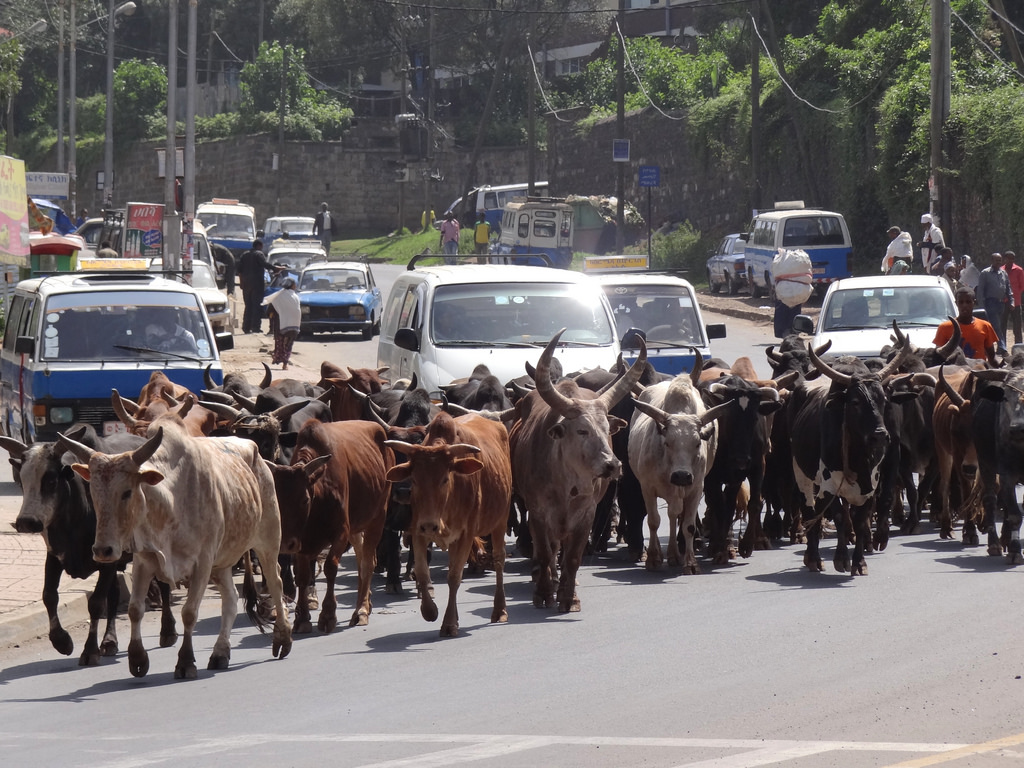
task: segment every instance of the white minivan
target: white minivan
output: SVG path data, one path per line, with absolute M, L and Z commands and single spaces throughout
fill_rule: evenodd
M 559 329 L 566 328 L 555 353 L 566 373 L 598 367 L 611 368 L 620 352 L 614 319 L 603 289 L 593 278 L 576 272 L 533 266 L 464 264 L 451 266 L 417 267 L 413 259 L 409 270 L 395 280 L 385 306 L 378 348 L 378 366 L 388 366 L 391 381 L 416 375 L 419 385 L 431 392 L 454 380 L 469 376 L 476 365 L 483 363 L 503 384 L 525 374 L 525 363 L 535 364 L 543 349 Z

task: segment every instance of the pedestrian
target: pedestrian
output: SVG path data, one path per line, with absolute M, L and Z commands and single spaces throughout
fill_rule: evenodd
M 959 278 L 961 284 L 974 290 L 977 288 L 980 273 L 969 255 L 965 254 L 961 257 L 961 262 Z
M 962 285 L 958 278 L 958 266 L 952 261 L 946 264 L 944 273 L 942 276 L 947 282 L 955 296 L 957 290 L 962 286 Z
M 977 305 L 986 311 L 987 320 L 995 329 L 999 342 L 999 352 L 1005 355 L 1006 339 L 1006 320 L 1011 300 L 1011 292 L 1008 274 L 1002 269 L 1003 261 L 1001 253 L 992 253 L 990 259 L 990 266 L 980 272 L 976 295 Z
M 943 235 L 931 213 L 922 214 L 921 221 L 924 231 L 922 241 L 917 245 L 921 250 L 922 265 L 924 274 L 929 274 L 929 268 L 933 260 L 938 257 L 940 251 L 945 245 Z
M 238 263 L 238 276 L 243 296 L 244 307 L 243 320 L 243 331 L 246 334 L 261 332 L 261 320 L 262 304 L 265 288 L 265 273 L 270 268 L 263 252 L 263 242 L 257 238 L 253 243 L 251 249 L 243 253 Z
M 314 218 L 313 231 L 314 236 L 319 238 L 327 256 L 330 256 L 332 240 L 337 231 L 335 219 L 329 210 L 327 202 L 322 202 L 320 206 L 320 210 Z
M 995 356 L 998 341 L 998 337 L 992 325 L 986 320 L 974 317 L 975 295 L 970 288 L 963 286 L 957 290 L 955 297 L 958 313 L 957 321 L 961 332 L 961 346 L 967 358 L 986 360 L 994 367 L 998 365 Z M 951 339 L 953 335 L 952 323 L 947 319 L 939 325 L 933 342 L 936 347 L 940 347 Z
M 301 308 L 299 295 L 296 291 L 296 284 L 294 278 L 288 277 L 283 280 L 281 289 L 265 298 L 262 303 L 273 309 L 277 317 L 277 322 L 274 328 L 274 349 L 272 357 L 272 364 L 282 364 L 282 370 L 288 370 L 294 342 L 299 333 L 301 320 Z
M 886 274 L 902 274 L 911 272 L 913 257 L 913 242 L 910 233 L 903 231 L 897 226 L 891 226 L 887 231 L 890 241 L 888 245 L 882 262 L 881 271 Z
M 1024 268 L 1015 263 L 1015 252 L 1006 250 L 1003 254 L 1004 270 L 1007 274 L 1011 290 L 1011 305 L 1009 309 L 1009 325 L 1013 327 L 1014 339 L 1014 344 L 1024 343 L 1024 336 L 1022 336 L 1022 315 L 1021 310 L 1022 294 L 1024 294 Z
M 76 228 L 81 227 L 89 217 L 89 213 L 86 208 L 82 208 L 78 214 L 75 220 L 75 224 Z
M 118 252 L 112 248 L 111 242 L 108 240 L 103 240 L 100 245 L 100 247 L 96 252 L 96 257 L 100 259 L 114 259 L 119 258 Z
M 224 283 L 224 287 L 228 296 L 233 296 L 235 290 L 236 278 L 236 264 L 234 256 L 231 251 L 227 247 L 215 242 L 210 242 L 209 246 L 215 262 L 219 265 L 218 272 L 222 275 Z
M 456 264 L 455 257 L 458 253 L 460 233 L 460 225 L 453 212 L 450 211 L 445 214 L 445 218 L 441 225 L 440 232 L 440 244 L 442 252 L 445 254 L 445 264 Z
M 475 253 L 479 256 L 488 254 L 490 235 L 490 226 L 486 220 L 485 212 L 482 210 L 478 212 L 478 217 L 474 229 L 474 233 Z M 478 258 L 478 263 L 486 263 L 486 259 L 482 259 Z
M 947 246 L 941 249 L 938 259 L 934 259 L 931 265 L 929 273 L 938 276 L 944 276 L 948 265 L 956 266 L 953 255 L 953 249 Z

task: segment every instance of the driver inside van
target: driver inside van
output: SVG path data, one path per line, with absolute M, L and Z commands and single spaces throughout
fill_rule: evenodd
M 462 321 L 462 310 L 452 302 L 445 302 L 436 304 L 434 312 L 434 331 L 435 339 L 439 341 L 450 341 L 463 340 L 465 332 Z
M 191 332 L 174 322 L 169 322 L 165 319 L 149 321 L 145 328 L 146 347 L 158 351 L 198 354 L 198 350 L 194 336 Z

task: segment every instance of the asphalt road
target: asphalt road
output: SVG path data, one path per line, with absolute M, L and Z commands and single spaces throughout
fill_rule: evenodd
M 1024 762 L 1023 571 L 956 541 L 941 541 L 930 523 L 916 536 L 895 536 L 886 551 L 868 556 L 869 576 L 853 578 L 831 568 L 832 538 L 822 542 L 826 573 L 809 573 L 802 564 L 803 545 L 786 543 L 719 567 L 702 559 L 703 574 L 685 577 L 673 568 L 648 573 L 620 548 L 587 559 L 578 577 L 582 612 L 565 615 L 533 608 L 528 563 L 513 552 L 507 567 L 508 624 L 489 625 L 494 574 L 465 580 L 460 595 L 461 635 L 453 639 L 438 638 L 439 625 L 423 621 L 414 596 L 388 596 L 376 577 L 370 626 L 299 637 L 286 660 L 271 659 L 269 636 L 260 636 L 241 614 L 233 630 L 231 667 L 215 674 L 204 669 L 220 622 L 213 593 L 205 600 L 196 638 L 199 680 L 175 682 L 172 675 L 176 649 L 158 649 L 156 614 L 147 614 L 143 629 L 152 664 L 147 678 L 131 678 L 126 662 L 127 620 L 121 622 L 121 654 L 95 668 L 77 668 L 75 659 L 57 656 L 44 638 L 0 653 L 0 745 L 5 765 L 90 767 L 307 765 L 368 766 L 671 766 L 730 768 L 775 765 L 787 768 L 945 765 L 960 768 L 1004 768 Z M 728 360 L 741 350 L 763 366 L 763 346 L 774 341 L 766 324 L 728 318 L 729 338 L 713 349 Z M 356 575 L 348 554 L 339 577 L 339 618 L 352 611 Z M 326 342 L 326 356 L 361 363 L 372 343 Z M 439 602 L 446 600 L 445 553 L 436 553 L 431 566 Z M 317 367 L 322 342 L 314 341 L 301 357 Z

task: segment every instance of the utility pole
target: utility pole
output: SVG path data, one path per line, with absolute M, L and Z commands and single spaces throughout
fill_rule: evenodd
M 59 0 L 58 7 L 58 88 L 57 104 L 58 108 L 57 133 L 57 172 L 66 172 L 65 159 L 64 117 L 65 111 L 65 69 L 64 60 L 65 44 L 64 40 L 65 34 L 64 14 L 65 6 L 65 0 Z M 71 214 L 73 221 L 76 214 L 73 208 Z
M 951 234 L 949 217 L 951 208 L 944 176 L 944 125 L 949 116 L 950 102 L 950 9 L 948 0 L 931 0 L 931 112 L 930 135 L 931 149 L 929 186 L 929 211 L 937 215 L 948 240 Z
M 625 0 L 619 0 L 617 18 L 618 41 L 616 63 L 617 108 L 616 117 L 616 139 L 625 139 L 625 75 L 624 71 L 625 61 L 625 38 L 623 30 L 625 23 Z M 616 219 L 616 253 L 621 254 L 625 248 L 625 207 L 624 203 L 625 187 L 625 163 L 619 161 L 616 165 L 616 194 L 617 198 Z
M 760 100 L 761 82 L 759 69 L 760 63 L 760 41 L 757 27 L 760 21 L 760 4 L 756 0 L 752 3 L 751 56 L 751 166 L 752 183 L 750 197 L 750 209 L 760 209 L 762 192 L 760 175 L 761 159 L 761 148 L 760 135 L 761 125 L 759 104 Z
M 68 165 L 71 214 L 77 218 L 78 214 L 77 199 L 76 137 L 76 115 L 77 111 L 76 76 L 76 49 L 77 45 L 76 12 L 76 5 L 75 0 L 70 0 L 69 15 L 69 80 L 68 145 Z
M 278 154 L 276 168 L 276 196 L 275 215 L 280 215 L 280 205 L 282 186 L 283 163 L 285 128 L 285 119 L 287 107 L 287 83 L 290 55 L 290 48 L 286 46 L 284 50 L 280 86 L 278 125 Z
M 168 36 L 167 95 L 167 125 L 165 149 L 164 207 L 164 250 L 163 263 L 166 268 L 174 270 L 180 269 L 181 226 L 177 209 L 175 192 L 177 167 L 176 138 L 176 108 L 178 45 L 178 0 L 169 0 Z
M 196 208 L 195 195 L 195 106 L 196 72 L 197 20 L 197 8 L 198 0 L 189 0 L 187 38 L 186 93 L 186 126 L 184 156 L 184 186 L 183 193 L 185 218 L 191 221 L 194 217 Z
M 528 166 L 528 183 L 527 196 L 533 196 L 536 192 L 536 84 L 535 68 L 536 64 L 534 59 L 531 46 L 535 29 L 536 14 L 530 13 L 529 24 L 527 35 L 528 49 L 530 57 L 528 76 L 529 80 L 527 108 L 528 148 L 527 162 Z M 535 1 L 534 6 L 538 5 Z

